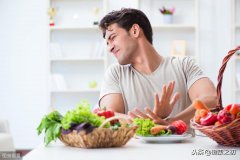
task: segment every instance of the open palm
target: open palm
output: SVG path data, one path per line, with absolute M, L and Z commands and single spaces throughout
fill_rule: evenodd
M 180 94 L 177 92 L 175 93 L 173 97 L 172 96 L 173 91 L 174 89 L 175 83 L 176 82 L 172 81 L 168 84 L 163 86 L 161 96 L 158 96 L 161 94 L 155 94 L 155 103 L 153 111 L 156 115 L 164 119 L 165 118 L 172 112 L 173 108 L 177 101 L 180 97 Z

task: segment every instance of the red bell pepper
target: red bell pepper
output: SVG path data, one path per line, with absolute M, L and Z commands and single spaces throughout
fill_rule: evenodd
M 228 111 L 236 117 L 237 117 L 237 115 L 240 111 L 240 104 L 230 104 L 228 105 L 223 109 Z
M 213 114 L 215 113 L 209 112 L 208 114 L 200 119 L 200 124 L 206 126 L 207 126 L 215 124 L 215 123 L 217 120 L 217 115 Z
M 223 124 L 228 123 L 234 120 L 235 119 L 234 115 L 229 112 L 231 111 L 226 110 L 222 110 L 218 113 L 217 117 L 218 121 Z

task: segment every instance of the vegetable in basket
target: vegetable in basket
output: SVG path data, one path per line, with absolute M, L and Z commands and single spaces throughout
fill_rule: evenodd
M 70 111 L 68 111 L 63 117 L 58 111 L 54 111 L 43 117 L 37 129 L 38 135 L 40 135 L 44 130 L 45 134 L 44 141 L 45 145 L 47 145 L 52 141 L 56 141 L 57 137 L 58 139 L 61 133 L 66 134 L 68 134 L 75 130 L 78 132 L 85 130 L 87 134 L 88 133 L 92 132 L 94 128 L 98 127 L 102 124 L 105 119 L 105 117 L 99 116 L 93 113 L 92 112 L 89 103 L 86 101 L 82 101 L 76 108 Z M 108 123 L 103 127 L 108 128 L 110 127 L 110 123 Z
M 95 127 L 99 127 L 105 119 L 104 117 L 100 117 L 92 113 L 90 106 L 90 104 L 86 101 L 82 101 L 76 108 L 72 110 L 67 112 L 63 118 L 61 122 L 62 126 L 65 130 L 69 129 L 71 127 L 71 123 L 75 123 L 80 124 L 84 122 L 88 122 Z M 106 127 L 109 127 L 109 125 L 108 123 Z
M 106 107 L 102 107 L 98 108 L 95 108 L 93 111 L 93 113 L 97 114 L 98 116 L 102 116 L 106 118 L 106 119 L 111 117 L 115 116 L 115 113 L 114 112 L 110 110 L 106 110 Z M 111 125 L 113 125 L 119 122 L 118 120 L 114 120 L 110 121 Z
M 237 115 L 240 111 L 240 104 L 230 104 L 228 105 L 223 109 L 228 111 L 236 117 L 237 117 Z
M 210 126 L 212 125 L 219 126 L 223 124 L 226 124 L 231 122 L 237 118 L 239 118 L 238 115 L 239 113 L 240 115 L 240 105 L 238 104 L 232 104 L 228 105 L 223 109 L 218 112 L 219 113 L 214 113 L 210 112 L 205 104 L 199 100 L 197 100 L 193 102 L 193 106 L 194 106 L 196 110 L 195 112 L 194 121 L 199 124 L 205 126 Z

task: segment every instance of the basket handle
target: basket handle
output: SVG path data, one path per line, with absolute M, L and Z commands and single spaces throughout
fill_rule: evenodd
M 113 120 L 120 120 L 120 119 L 124 120 L 128 120 L 131 119 L 126 117 L 120 116 L 116 116 L 108 118 L 99 126 L 99 128 L 103 128 L 103 126 L 107 124 L 109 122 Z
M 217 108 L 213 110 L 215 111 L 218 111 L 222 109 L 223 109 L 222 102 L 222 95 L 221 90 L 222 86 L 223 74 L 225 70 L 227 63 L 232 56 L 240 50 L 240 46 L 239 46 L 234 49 L 229 51 L 226 57 L 223 59 L 221 68 L 220 68 L 218 76 L 217 92 L 218 103 L 216 107 Z

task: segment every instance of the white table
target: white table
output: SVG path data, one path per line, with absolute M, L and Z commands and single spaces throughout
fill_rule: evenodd
M 198 137 L 198 136 L 186 141 L 175 143 L 144 143 L 137 139 L 131 139 L 125 146 L 118 148 L 92 149 L 84 149 L 65 146 L 61 143 L 54 143 L 45 148 L 44 145 L 41 145 L 32 151 L 23 158 L 23 160 L 111 160 L 161 160 L 211 160 L 240 160 L 240 147 L 229 147 L 221 146 L 207 137 Z M 235 153 L 235 155 L 221 155 L 223 151 L 223 154 L 230 153 Z M 194 155 L 194 153 L 201 153 L 200 150 L 205 154 L 201 155 Z M 209 155 L 210 152 L 214 153 L 216 155 Z

